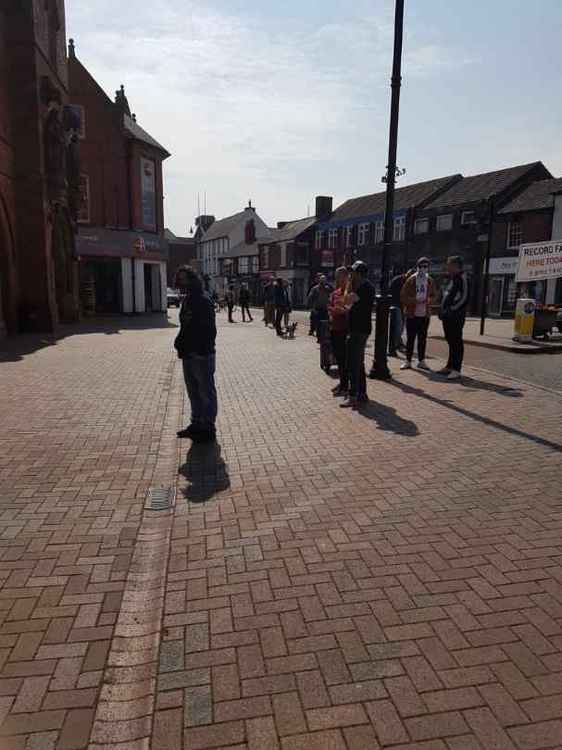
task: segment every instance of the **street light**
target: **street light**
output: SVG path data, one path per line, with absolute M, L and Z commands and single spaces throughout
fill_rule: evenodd
M 393 239 L 394 203 L 395 184 L 397 175 L 397 151 L 401 73 L 403 34 L 404 0 L 396 0 L 395 13 L 393 64 L 391 87 L 392 92 L 391 103 L 388 163 L 386 177 L 386 203 L 384 229 L 384 238 L 381 268 L 381 294 L 377 295 L 376 308 L 375 346 L 373 366 L 369 375 L 372 379 L 387 380 L 391 378 L 387 360 L 388 344 L 388 331 L 390 300 L 388 296 L 388 254 Z

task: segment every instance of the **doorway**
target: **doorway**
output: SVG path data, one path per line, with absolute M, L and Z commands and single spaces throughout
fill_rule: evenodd
M 501 317 L 503 309 L 504 281 L 504 276 L 498 276 L 496 277 L 491 277 L 490 280 L 488 302 L 488 312 L 490 316 Z
M 151 265 L 147 263 L 143 263 L 144 275 L 145 304 L 145 312 L 151 312 L 153 308 L 152 305 L 152 284 Z

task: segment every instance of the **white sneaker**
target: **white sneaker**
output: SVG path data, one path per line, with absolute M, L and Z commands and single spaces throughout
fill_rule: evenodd
M 447 377 L 447 380 L 453 381 L 458 380 L 461 378 L 461 373 L 457 371 L 453 370 L 452 370 Z
M 411 361 L 407 360 L 401 365 L 400 369 L 402 370 L 406 370 L 411 369 L 412 365 L 411 366 Z
M 425 360 L 423 360 L 418 363 L 418 368 L 424 370 L 430 370 L 430 368 L 427 364 Z

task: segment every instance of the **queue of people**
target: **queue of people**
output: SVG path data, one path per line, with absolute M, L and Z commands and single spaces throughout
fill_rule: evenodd
M 309 305 L 311 309 L 311 329 L 316 335 L 319 326 L 328 319 L 332 351 L 338 368 L 339 382 L 333 389 L 334 397 L 345 397 L 340 407 L 356 409 L 368 400 L 365 364 L 366 345 L 372 330 L 372 317 L 375 298 L 375 288 L 368 278 L 368 266 L 359 259 L 349 269 L 342 267 L 336 270 L 334 290 L 329 286 L 326 277 L 320 277 L 309 294 Z M 179 317 L 180 329 L 174 343 L 178 356 L 182 361 L 185 384 L 191 407 L 191 423 L 177 433 L 179 437 L 202 443 L 216 440 L 215 424 L 218 410 L 215 374 L 216 306 L 212 295 L 206 292 L 201 278 L 193 268 L 185 266 L 176 273 L 176 286 L 183 294 Z M 402 324 L 405 319 L 407 339 L 402 370 L 410 369 L 417 343 L 418 369 L 429 370 L 425 357 L 428 331 L 432 309 L 437 301 L 436 285 L 430 275 L 430 260 L 420 257 L 414 269 L 393 279 L 390 286 L 392 298 L 389 345 L 390 354 L 395 354 L 402 345 Z M 461 376 L 464 352 L 463 332 L 470 295 L 469 282 L 460 256 L 452 256 L 447 261 L 448 282 L 445 287 L 439 307 L 439 316 L 449 348 L 448 364 L 438 373 L 457 381 Z M 264 310 L 265 326 L 272 325 L 279 337 L 288 328 L 291 309 L 288 284 L 280 278 L 266 286 Z M 246 285 L 242 285 L 239 296 L 243 319 L 253 320 L 250 310 L 250 294 Z M 233 322 L 235 295 L 232 285 L 226 292 L 229 322 Z

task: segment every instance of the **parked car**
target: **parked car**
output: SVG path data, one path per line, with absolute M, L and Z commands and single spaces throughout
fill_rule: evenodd
M 167 292 L 167 307 L 175 307 L 179 308 L 181 306 L 181 302 L 180 293 L 176 290 L 168 287 Z

